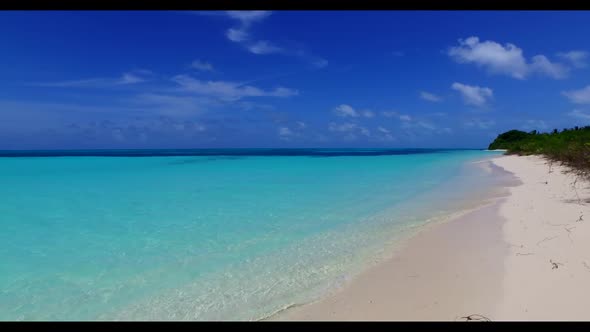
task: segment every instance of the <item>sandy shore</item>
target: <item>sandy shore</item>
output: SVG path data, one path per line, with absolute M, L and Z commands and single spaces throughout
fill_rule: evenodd
M 276 320 L 461 320 L 470 315 L 482 315 L 492 320 L 590 320 L 590 231 L 590 207 L 582 201 L 589 198 L 588 183 L 579 181 L 573 186 L 574 176 L 563 173 L 564 168 L 555 165 L 551 167 L 540 157 L 501 156 L 492 160 L 494 164 L 513 174 L 520 180 L 520 184 L 508 188 L 510 195 L 500 199 L 495 203 L 474 211 L 448 222 L 427 227 L 411 239 L 390 259 L 370 269 L 354 279 L 341 290 L 317 302 L 291 309 L 272 319 Z

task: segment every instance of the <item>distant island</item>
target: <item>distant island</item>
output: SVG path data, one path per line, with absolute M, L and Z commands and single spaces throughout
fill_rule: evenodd
M 590 178 L 590 126 L 581 127 L 565 128 L 561 131 L 555 129 L 551 132 L 541 133 L 534 130 L 528 133 L 523 131 L 515 130 L 508 131 L 501 134 L 489 145 L 488 149 L 492 150 L 505 149 L 507 154 L 528 155 L 542 155 L 553 162 L 559 162 L 564 165 L 571 167 L 575 172 L 584 177 Z

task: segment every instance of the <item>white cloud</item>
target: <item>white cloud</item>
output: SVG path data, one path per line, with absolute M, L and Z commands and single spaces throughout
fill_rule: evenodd
M 462 95 L 465 104 L 474 106 L 479 107 L 485 106 L 489 99 L 493 98 L 493 92 L 490 88 L 484 87 L 466 85 L 461 83 L 454 82 L 451 87 Z
M 471 119 L 466 121 L 465 120 L 464 125 L 467 127 L 476 127 L 482 129 L 486 129 L 491 127 L 495 125 L 497 123 L 493 120 L 487 120 L 475 119 Z
M 378 138 L 381 140 L 386 141 L 394 141 L 395 139 L 391 133 L 391 131 L 383 127 L 379 126 L 378 128 L 377 126 L 377 131 L 382 135 Z
M 334 111 L 337 116 L 344 117 L 359 117 L 359 113 L 352 107 L 349 105 L 345 104 L 341 104 L 334 109 Z
M 569 116 L 580 119 L 585 120 L 590 120 L 590 114 L 578 109 L 574 109 L 574 110 L 568 113 Z
M 360 111 L 356 110 L 351 106 L 346 104 L 341 104 L 334 109 L 334 112 L 337 116 L 342 117 L 358 117 L 373 118 L 375 115 L 375 113 L 369 110 L 364 110 Z
M 497 73 L 506 74 L 518 79 L 524 79 L 527 73 L 527 66 L 522 50 L 513 44 L 508 43 L 504 46 L 498 43 L 491 41 L 480 42 L 478 37 L 470 37 L 465 40 L 459 39 L 459 46 L 449 48 L 448 55 L 460 63 L 473 63 L 481 67 L 486 67 L 491 73 Z
M 133 84 L 143 82 L 145 81 L 145 79 L 133 73 L 124 73 L 120 79 L 118 80 L 117 84 Z
M 62 81 L 54 82 L 32 83 L 31 85 L 47 87 L 76 87 L 99 88 L 112 87 L 120 85 L 128 85 L 140 83 L 147 81 L 147 77 L 153 73 L 148 70 L 134 70 L 132 71 L 123 73 L 120 78 L 96 78 L 77 80 Z
M 225 15 L 240 22 L 238 25 L 227 29 L 225 35 L 228 40 L 239 44 L 252 54 L 261 55 L 274 54 L 279 53 L 283 55 L 298 57 L 308 62 L 313 66 L 317 68 L 322 68 L 328 66 L 328 60 L 314 56 L 303 50 L 289 50 L 279 46 L 268 40 L 257 40 L 251 33 L 251 27 L 253 23 L 262 21 L 273 13 L 270 11 L 226 11 Z
M 537 55 L 532 58 L 532 62 L 529 64 L 523 55 L 523 50 L 515 45 L 510 43 L 503 45 L 490 40 L 481 42 L 478 37 L 473 36 L 464 40 L 459 38 L 459 46 L 451 47 L 448 52 L 449 56 L 459 63 L 471 63 L 486 69 L 489 73 L 507 75 L 517 79 L 525 79 L 529 74 L 534 73 L 545 75 L 557 79 L 565 78 L 570 70 L 562 64 L 552 63 L 545 55 Z
M 280 139 L 283 140 L 289 141 L 293 139 L 294 138 L 298 138 L 303 137 L 304 131 L 306 127 L 305 123 L 300 121 L 296 121 L 294 125 L 290 127 L 284 126 L 278 128 L 278 134 Z
M 280 127 L 278 130 L 279 138 L 285 140 L 289 140 L 292 135 L 293 137 L 293 132 L 287 127 Z
M 312 60 L 312 65 L 318 68 L 322 68 L 327 66 L 328 65 L 328 61 L 322 58 L 314 58 L 316 59 Z
M 115 84 L 134 84 L 144 82 L 148 80 L 148 78 L 147 77 L 153 74 L 151 71 L 143 69 L 137 69 L 139 70 L 135 70 L 128 72 L 124 73 L 121 78 L 116 81 Z
M 398 115 L 398 113 L 394 111 L 385 111 L 381 112 L 382 115 L 386 117 L 397 117 Z
M 198 60 L 194 60 L 191 65 L 192 68 L 202 71 L 214 71 L 213 65 L 209 63 L 204 61 Z
M 355 123 L 346 123 L 338 124 L 333 122 L 329 124 L 328 130 L 334 132 L 341 133 L 345 134 L 345 138 L 352 139 L 356 139 L 358 134 L 359 135 L 370 137 L 370 132 L 367 128 L 360 126 Z
M 427 129 L 432 130 L 436 129 L 436 126 L 433 124 L 426 122 L 422 121 L 418 121 L 420 122 L 417 122 L 417 126 Z
M 442 101 L 442 98 L 436 95 L 425 91 L 421 91 L 420 93 L 420 97 L 425 100 L 433 102 L 438 102 Z
M 267 54 L 280 52 L 283 50 L 282 49 L 278 47 L 271 44 L 270 42 L 266 41 L 258 41 L 254 44 L 247 46 L 251 53 L 262 55 L 260 54 Z
M 452 134 L 453 130 L 448 127 L 440 128 L 435 124 L 431 122 L 423 120 L 417 120 L 413 121 L 407 121 L 402 123 L 401 128 L 405 129 L 405 134 L 411 136 L 415 136 L 424 134 L 428 135 L 437 134 Z
M 390 118 L 397 118 L 402 121 L 411 121 L 412 119 L 412 117 L 408 115 L 403 114 L 399 114 L 399 112 L 393 111 L 384 111 L 380 113 L 385 117 Z
M 264 90 L 260 88 L 235 82 L 221 81 L 202 81 L 186 75 L 178 75 L 173 78 L 173 81 L 180 85 L 183 90 L 196 93 L 201 95 L 205 95 L 220 98 L 226 100 L 237 100 L 246 97 L 288 97 L 298 95 L 298 91 L 296 90 L 280 87 L 270 90 Z
M 230 41 L 237 42 L 241 42 L 246 41 L 249 37 L 249 35 L 247 31 L 243 29 L 239 29 L 231 28 L 226 31 L 226 36 Z
M 590 104 L 590 85 L 578 90 L 566 91 L 562 92 L 562 94 L 566 96 L 571 102 L 578 104 Z
M 532 58 L 532 62 L 530 65 L 531 72 L 532 71 L 544 74 L 555 79 L 562 79 L 568 77 L 569 69 L 563 65 L 558 63 L 551 63 L 548 58 L 542 55 L 537 55 Z
M 389 130 L 380 126 L 376 129 L 380 132 L 387 134 L 391 133 L 390 132 Z
M 226 11 L 226 14 L 230 17 L 239 21 L 241 26 L 230 28 L 226 31 L 226 36 L 230 41 L 242 44 L 247 49 L 252 53 L 257 54 L 265 54 L 274 53 L 280 50 L 280 48 L 273 46 L 267 41 L 252 41 L 249 30 L 252 23 L 263 20 L 273 12 L 267 11 Z
M 250 25 L 252 22 L 259 21 L 271 15 L 272 11 L 254 10 L 248 11 L 247 9 L 242 11 L 226 11 L 226 14 L 230 17 L 238 20 L 244 25 Z
M 587 66 L 587 64 L 586 60 L 588 57 L 589 52 L 583 51 L 575 50 L 573 51 L 558 53 L 557 56 L 571 63 L 574 67 L 579 68 L 583 68 Z
M 369 135 L 370 137 L 370 131 L 364 127 L 359 127 L 359 130 L 361 134 L 368 137 Z

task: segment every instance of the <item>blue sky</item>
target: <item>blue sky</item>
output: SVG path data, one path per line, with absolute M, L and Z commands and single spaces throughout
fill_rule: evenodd
M 85 12 L 30 12 L 0 11 L 0 67 L 0 149 L 187 148 L 266 147 L 484 147 L 498 134 L 509 129 L 544 130 L 590 124 L 590 13 L 584 12 L 358 11 L 232 11 L 184 12 L 171 11 Z

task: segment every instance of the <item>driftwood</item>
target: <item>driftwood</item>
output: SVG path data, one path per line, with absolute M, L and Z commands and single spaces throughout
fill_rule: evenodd
M 482 315 L 476 314 L 466 316 L 462 317 L 459 318 L 465 321 L 473 321 L 488 322 L 492 320 Z

